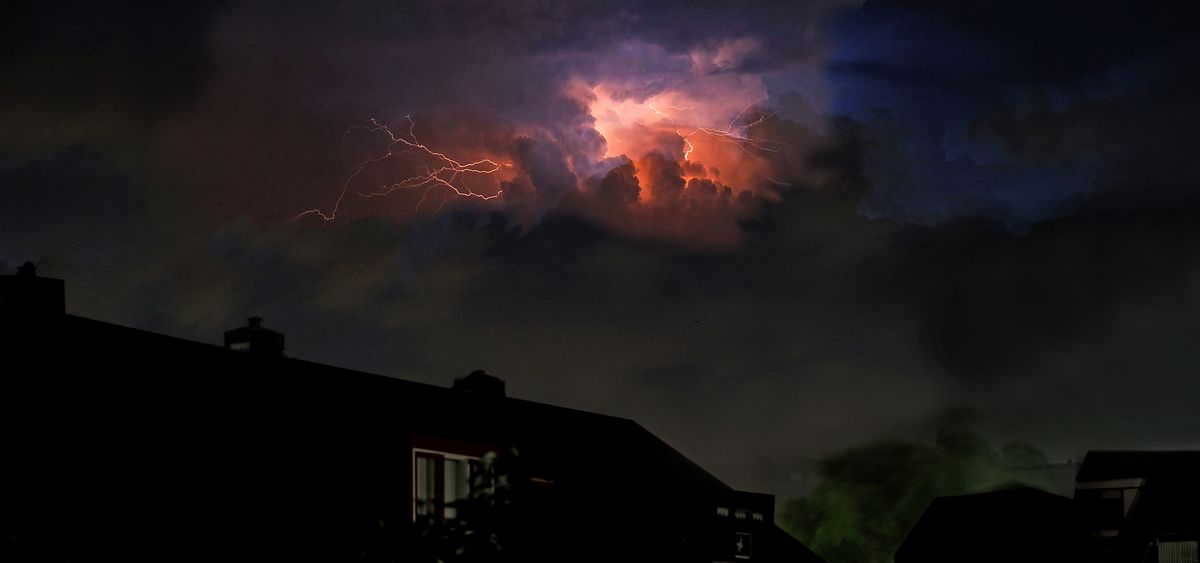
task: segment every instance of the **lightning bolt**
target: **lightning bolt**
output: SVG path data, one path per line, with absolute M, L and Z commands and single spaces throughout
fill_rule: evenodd
M 762 158 L 761 156 L 750 151 L 747 147 L 751 147 L 757 150 L 774 153 L 779 151 L 768 145 L 789 145 L 783 142 L 767 139 L 762 140 L 752 139 L 748 136 L 748 131 L 774 116 L 774 114 L 761 114 L 755 121 L 745 124 L 738 124 L 742 117 L 755 104 L 751 104 L 742 109 L 729 123 L 724 130 L 706 127 L 698 127 L 685 135 L 676 130 L 676 133 L 682 137 L 687 147 L 684 152 L 684 159 L 688 160 L 694 148 L 689 138 L 700 132 L 710 136 L 721 142 L 734 144 L 745 153 L 756 158 Z
M 351 194 L 364 198 L 384 197 L 400 190 L 408 191 L 423 190 L 414 212 L 419 210 L 432 190 L 440 187 L 445 189 L 443 204 L 452 194 L 457 197 L 474 198 L 485 201 L 500 197 L 503 193 L 502 189 L 493 194 L 482 194 L 465 187 L 460 187 L 454 183 L 465 175 L 490 175 L 513 166 L 508 163 L 500 163 L 487 158 L 469 162 L 461 162 L 420 142 L 415 133 L 415 124 L 411 117 L 405 115 L 409 128 L 406 136 L 398 136 L 387 126 L 372 118 L 368 125 L 358 125 L 348 128 L 342 137 L 342 145 L 351 133 L 357 130 L 364 130 L 369 133 L 385 133 L 388 139 L 384 153 L 361 161 L 352 167 L 331 209 L 327 212 L 319 208 L 306 210 L 295 216 L 293 221 L 309 215 L 319 216 L 326 224 L 335 219 L 346 197 Z M 351 188 L 353 182 L 371 166 L 385 161 L 398 155 L 409 153 L 421 154 L 433 159 L 435 166 L 422 166 L 423 173 L 366 192 Z
M 758 158 L 762 157 L 749 151 L 746 146 L 766 152 L 779 152 L 774 148 L 767 145 L 786 145 L 787 143 L 768 139 L 764 140 L 751 139 L 747 134 L 750 129 L 761 124 L 775 114 L 760 114 L 758 118 L 752 122 L 744 124 L 739 124 L 740 119 L 755 105 L 751 104 L 746 106 L 734 116 L 724 130 L 707 127 L 697 127 L 687 134 L 682 133 L 677 127 L 675 131 L 685 143 L 684 160 L 689 160 L 691 155 L 696 150 L 690 138 L 699 132 L 715 138 L 719 141 L 736 145 L 744 152 Z M 652 102 L 645 105 L 657 115 L 670 118 L 670 114 L 656 108 Z M 669 109 L 680 111 L 690 110 L 692 107 L 664 106 Z
M 647 107 L 656 114 L 662 116 L 666 117 L 670 117 L 670 115 L 656 108 L 653 104 L 648 102 Z M 682 106 L 684 107 L 669 105 L 663 107 L 677 111 L 685 111 L 693 109 L 692 107 L 688 106 Z
M 748 131 L 752 128 L 761 124 L 775 114 L 762 114 L 753 122 L 740 125 L 738 123 L 753 104 L 742 109 L 729 123 L 723 131 L 710 128 L 699 128 L 698 131 L 703 132 L 726 142 L 732 142 L 741 145 L 748 145 L 757 149 L 769 152 L 776 152 L 778 151 L 764 145 L 768 144 L 786 144 L 771 140 L 757 141 L 749 138 Z
M 678 129 L 676 129 L 676 134 L 680 136 L 684 142 L 686 147 L 683 154 L 685 161 L 689 160 L 690 155 L 695 149 L 694 145 L 691 143 L 690 138 L 691 134 L 685 136 L 680 133 Z M 694 130 L 692 134 L 696 133 Z

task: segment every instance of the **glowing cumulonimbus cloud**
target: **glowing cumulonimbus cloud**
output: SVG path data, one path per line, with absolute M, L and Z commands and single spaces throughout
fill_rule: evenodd
M 761 135 L 757 130 L 773 115 L 755 109 L 766 97 L 756 98 L 757 91 L 734 90 L 727 95 L 701 99 L 679 91 L 665 90 L 640 98 L 621 96 L 618 90 L 604 83 L 584 88 L 576 85 L 575 94 L 595 120 L 593 128 L 605 138 L 608 158 L 622 154 L 637 164 L 649 153 L 680 161 L 685 183 L 695 178 L 716 181 L 736 191 L 753 191 L 764 182 L 774 182 L 768 171 L 768 159 L 786 144 Z M 639 179 L 645 186 L 650 180 L 639 174 Z
M 571 165 L 579 191 L 602 163 L 632 163 L 639 186 L 638 203 L 651 206 L 669 204 L 660 194 L 685 192 L 696 182 L 703 182 L 709 191 L 717 189 L 730 193 L 757 192 L 763 184 L 774 182 L 769 173 L 769 158 L 784 144 L 762 136 L 757 130 L 773 116 L 755 108 L 765 97 L 760 82 L 735 83 L 712 81 L 703 96 L 669 88 L 640 96 L 626 95 L 620 83 L 569 81 L 563 94 L 575 100 L 593 118 L 589 126 L 605 140 L 604 153 L 588 155 L 593 161 L 583 166 L 573 161 Z M 423 143 L 416 134 L 416 123 L 406 115 L 407 133 L 398 135 L 390 127 L 373 119 L 368 124 L 350 127 L 343 136 L 343 144 L 350 135 L 374 135 L 384 143 L 380 151 L 357 162 L 350 169 L 331 207 L 307 209 L 294 218 L 314 216 L 327 223 L 335 220 L 349 197 L 368 199 L 407 193 L 408 214 L 419 212 L 431 199 L 439 200 L 438 209 L 454 198 L 504 206 L 505 182 L 526 172 L 498 157 L 478 155 L 463 157 Z M 675 187 L 673 192 L 659 188 L 665 181 Z M 488 182 L 471 184 L 473 178 L 487 178 Z

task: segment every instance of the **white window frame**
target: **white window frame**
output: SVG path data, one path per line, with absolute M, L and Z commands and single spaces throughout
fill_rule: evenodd
M 412 501 L 411 514 L 413 523 L 417 521 L 418 495 L 419 486 L 417 461 L 421 457 L 432 457 L 438 459 L 437 475 L 441 483 L 441 488 L 438 492 L 440 500 L 440 508 L 439 521 L 446 521 L 446 504 L 445 495 L 447 486 L 445 482 L 445 461 L 449 460 L 467 463 L 469 468 L 472 461 L 478 462 L 482 459 L 479 457 L 425 448 L 414 447 L 411 452 L 410 463 L 412 474 Z

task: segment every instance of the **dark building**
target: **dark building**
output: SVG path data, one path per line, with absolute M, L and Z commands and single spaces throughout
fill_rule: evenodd
M 0 470 L 0 561 L 421 561 L 448 560 L 557 561 L 806 562 L 820 559 L 773 524 L 773 497 L 735 491 L 632 421 L 507 397 L 503 382 L 480 371 L 460 379 L 450 389 L 307 362 L 283 355 L 283 335 L 265 328 L 260 318 L 226 334 L 223 348 L 63 314 L 62 281 L 39 278 L 32 271 L 0 279 L 0 351 L 0 420 L 4 436 Z
M 1026 487 L 977 494 L 934 499 L 895 554 L 895 563 L 911 563 L 952 561 L 1074 561 L 1094 563 L 1200 563 L 1200 451 L 1092 451 L 1087 454 L 1075 478 L 1074 499 Z
M 1085 508 L 1095 561 L 1109 563 L 1200 563 L 1200 451 L 1092 451 L 1086 455 L 1077 477 L 1075 499 Z
M 1040 563 L 1078 563 L 1084 561 L 1084 537 L 1077 506 L 1070 498 L 1027 487 L 1016 487 L 994 491 L 960 496 L 939 497 L 933 500 L 895 554 L 895 563 L 958 562 L 1003 563 L 1017 562 Z

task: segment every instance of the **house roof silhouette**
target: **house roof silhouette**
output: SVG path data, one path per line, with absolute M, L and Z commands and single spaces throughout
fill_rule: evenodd
M 418 449 L 488 448 L 513 450 L 529 483 L 522 494 L 529 501 L 511 550 L 525 560 L 742 561 L 732 544 L 753 533 L 753 561 L 820 561 L 819 557 L 773 525 L 773 498 L 734 490 L 631 420 L 508 397 L 485 375 L 467 376 L 458 390 L 310 362 L 278 354 L 249 353 L 64 314 L 39 314 L 16 321 L 10 313 L 0 329 L 1 350 L 9 368 L 0 380 L 1 423 L 9 432 L 0 509 L 20 541 L 7 547 L 23 556 L 54 560 L 55 553 L 71 560 L 205 560 L 237 552 L 239 558 L 310 560 L 391 560 L 413 545 L 413 454 Z M 719 507 L 756 516 L 742 521 L 718 515 Z

